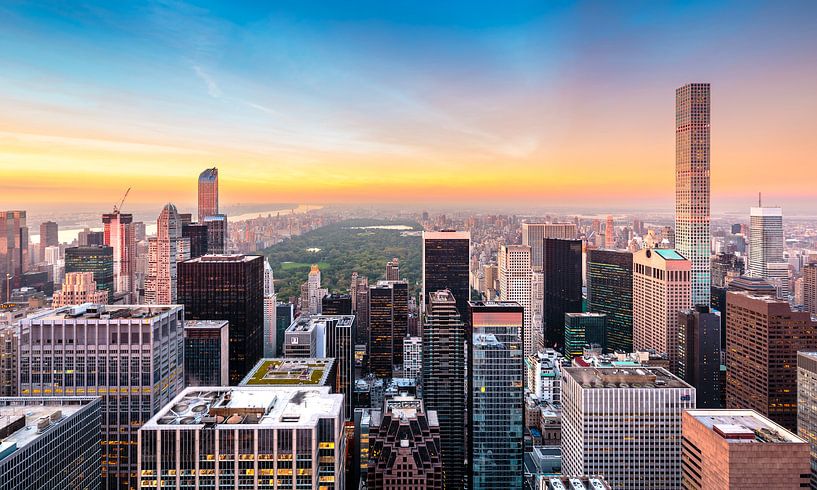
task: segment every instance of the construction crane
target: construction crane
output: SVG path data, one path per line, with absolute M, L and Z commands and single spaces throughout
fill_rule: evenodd
M 115 214 L 120 212 L 121 208 L 131 189 L 129 186 L 119 203 L 114 205 L 113 212 Z

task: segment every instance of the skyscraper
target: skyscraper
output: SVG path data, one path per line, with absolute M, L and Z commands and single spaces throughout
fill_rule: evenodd
M 138 450 L 140 457 L 138 488 L 249 488 L 261 490 L 296 489 L 345 490 L 345 470 L 346 440 L 344 428 L 342 395 L 330 393 L 330 387 L 316 386 L 305 387 L 240 386 L 236 387 L 188 387 L 139 429 Z
M 538 335 L 533 332 L 532 324 L 532 292 L 531 247 L 524 245 L 503 245 L 498 250 L 498 264 L 500 295 L 500 300 L 516 302 L 524 308 L 524 316 L 522 336 L 525 356 L 529 356 L 538 349 Z
M 273 271 L 268 260 L 265 257 L 264 262 L 264 340 L 264 357 L 276 357 L 276 353 L 277 347 L 276 343 L 277 339 L 276 326 L 277 304 L 277 296 L 275 292 Z
M 392 378 L 394 366 L 402 367 L 403 361 L 403 339 L 407 336 L 408 324 L 408 285 L 406 281 L 379 281 L 376 286 L 371 287 L 369 293 L 369 311 L 368 315 L 370 334 L 369 343 L 369 369 L 376 376 L 380 378 Z
M 353 271 L 350 289 L 350 294 L 352 297 L 352 313 L 356 315 L 357 321 L 357 329 L 355 343 L 368 346 L 369 338 L 369 322 L 368 318 L 369 300 L 369 285 L 368 278 L 359 276 Z
M 291 303 L 276 303 L 275 338 L 275 357 L 281 357 L 283 353 L 284 340 L 285 332 L 292 323 L 294 319 L 294 305 Z
M 752 410 L 703 410 L 686 410 L 683 415 L 682 487 L 686 489 L 744 489 L 761 490 L 771 488 L 802 488 L 807 486 L 809 466 L 808 446 L 804 440 Z
M 536 272 L 542 272 L 543 262 L 542 252 L 544 239 L 549 238 L 572 240 L 577 239 L 577 228 L 575 223 L 522 223 L 522 244 L 531 247 L 531 261 L 532 269 Z
M 148 307 L 140 306 L 82 305 L 46 311 L 21 321 L 20 350 L 20 396 L 98 396 L 102 398 L 102 463 L 103 487 L 109 490 L 134 487 L 137 464 L 137 429 L 184 388 L 184 309 L 179 306 Z M 44 345 L 54 346 L 43 350 Z
M 145 287 L 145 304 L 176 304 L 177 292 L 177 263 L 190 259 L 190 240 L 181 236 L 181 224 L 176 207 L 168 202 L 164 207 L 157 221 L 157 236 L 148 239 L 148 268 Z
M 428 292 L 428 303 L 423 333 L 423 381 L 425 409 L 437 411 L 441 435 L 441 449 L 445 482 L 445 488 L 466 488 L 466 394 L 466 327 L 457 308 L 458 303 L 449 290 Z
M 58 223 L 51 221 L 45 221 L 40 224 L 39 247 L 40 252 L 39 255 L 39 260 L 43 261 L 45 257 L 45 248 L 51 246 L 59 246 L 58 229 Z
M 178 273 L 178 302 L 184 305 L 186 317 L 191 320 L 229 320 L 230 348 L 230 380 L 232 384 L 238 383 L 263 355 L 263 304 L 264 282 L 263 257 L 250 255 L 208 255 L 180 263 Z
M 813 314 L 817 314 L 817 263 L 809 263 L 804 266 L 802 270 L 803 278 L 803 304 L 806 310 L 807 311 Z
M 133 215 L 116 212 L 103 214 L 102 218 L 104 227 L 104 244 L 113 248 L 114 284 L 114 294 L 123 295 L 126 303 L 131 301 L 131 296 L 135 289 L 136 245 L 133 223 Z
M 321 273 L 318 264 L 313 264 L 308 274 L 307 287 L 307 304 L 301 306 L 301 311 L 311 315 L 321 314 L 322 302 L 323 297 L 328 294 L 328 290 L 325 288 L 321 288 Z
M 585 347 L 589 345 L 596 345 L 604 352 L 608 352 L 607 329 L 607 318 L 605 314 L 601 313 L 566 313 L 564 321 L 565 336 L 564 343 L 564 351 L 566 356 L 575 357 L 582 355 Z
M 423 231 L 423 298 L 420 306 L 427 306 L 430 293 L 438 291 L 449 290 L 455 299 L 458 312 L 462 315 L 467 315 L 467 305 L 470 298 L 469 272 L 470 262 L 470 232 L 446 230 L 437 232 Z
M 817 488 L 817 352 L 798 352 L 797 359 L 797 427 L 798 435 L 809 443 L 810 448 L 811 488 Z
M 544 347 L 562 346 L 564 342 L 564 323 L 565 313 L 582 312 L 582 242 L 578 240 L 572 240 L 545 238 L 543 244 L 544 304 L 543 308 L 544 316 Z
M 691 263 L 686 258 L 674 250 L 668 249 L 642 249 L 633 255 L 633 349 L 638 350 L 654 349 L 658 354 L 668 354 L 671 370 L 675 370 L 677 366 L 678 312 L 692 307 L 690 295 Z
M 190 240 L 190 258 L 196 258 L 208 253 L 208 227 L 206 223 L 191 223 L 182 225 L 182 237 L 186 238 Z
M 710 301 L 710 168 L 710 83 L 689 83 L 676 90 L 676 150 L 675 235 L 675 249 L 691 262 L 692 305 L 708 305 Z
M 615 240 L 614 221 L 612 215 L 608 215 L 606 219 L 605 232 L 605 239 L 604 244 L 605 248 L 611 249 L 615 249 Z
M 587 295 L 589 311 L 607 315 L 608 341 L 608 349 L 612 351 L 633 352 L 632 334 L 633 314 L 633 254 L 625 251 L 597 250 L 588 250 L 587 267 Z
M 101 419 L 99 398 L 90 396 L 70 397 L 0 397 L 0 432 L 3 440 L 0 461 L 0 490 L 85 489 L 98 489 L 100 484 Z
M 728 291 L 727 296 L 727 376 L 726 399 L 727 408 L 751 408 L 790 430 L 796 430 L 797 418 L 797 351 L 817 350 L 817 321 L 813 320 L 808 312 L 792 311 L 788 302 L 767 296 L 761 296 L 746 292 Z
M 23 273 L 27 271 L 29 261 L 28 230 L 26 223 L 26 211 L 0 211 L 0 294 L 0 301 L 6 302 L 10 296 L 11 289 L 21 288 Z
M 750 213 L 749 242 L 749 259 L 748 274 L 753 277 L 758 277 L 768 280 L 778 291 L 778 296 L 785 299 L 789 291 L 788 278 L 788 264 L 783 257 L 784 244 L 782 208 L 778 207 L 764 207 L 760 206 L 751 208 Z
M 612 488 L 626 490 L 681 489 L 682 414 L 684 410 L 695 408 L 696 390 L 664 369 L 642 366 L 628 369 L 618 368 L 572 367 L 563 369 L 562 398 L 562 473 L 569 475 L 603 475 Z
M 383 409 L 372 411 L 369 429 L 369 455 L 366 487 L 370 490 L 410 490 L 420 488 L 426 490 L 443 490 L 443 472 L 439 448 L 441 443 L 440 428 L 436 412 L 424 410 L 422 400 L 407 396 L 398 396 L 385 401 Z
M 198 222 L 202 223 L 206 217 L 219 215 L 218 188 L 218 169 L 214 167 L 205 170 L 199 175 L 198 182 Z
M 523 329 L 524 311 L 522 306 L 515 302 L 469 302 L 471 341 L 468 372 L 470 373 L 469 398 L 470 436 L 469 440 L 470 486 L 473 490 L 502 488 L 521 489 L 523 476 L 523 393 L 523 349 L 521 335 Z
M 93 278 L 93 272 L 74 272 L 66 274 L 61 290 L 54 293 L 52 303 L 52 307 L 57 308 L 69 305 L 80 305 L 84 303 L 104 304 L 108 304 L 108 291 L 97 289 L 97 285 Z
M 386 267 L 386 280 L 391 281 L 396 281 L 400 279 L 399 274 L 399 260 L 396 256 L 393 259 L 387 262 Z
M 350 294 L 345 294 L 333 293 L 323 297 L 322 302 L 322 315 L 352 315 L 352 298 Z
M 203 219 L 203 223 L 207 226 L 208 239 L 207 254 L 223 254 L 227 252 L 227 232 L 228 228 L 226 215 L 222 214 L 207 216 Z
M 114 290 L 114 276 L 113 247 L 102 245 L 92 246 L 70 247 L 65 250 L 65 271 L 66 275 L 73 273 L 92 272 L 97 290 L 104 290 L 108 292 L 106 303 L 112 303 Z
M 678 361 L 677 376 L 697 389 L 697 408 L 721 408 L 721 402 L 722 396 L 720 378 L 721 355 L 720 332 L 720 313 L 711 311 L 708 305 L 697 305 L 692 309 L 678 311 L 678 320 L 679 324 L 677 345 L 678 351 L 677 357 Z
M 186 320 L 184 328 L 185 378 L 185 386 L 229 386 L 229 322 L 222 320 Z

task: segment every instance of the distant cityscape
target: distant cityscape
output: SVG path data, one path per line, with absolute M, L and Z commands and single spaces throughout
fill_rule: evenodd
M 80 488 L 555 489 L 770 488 L 817 486 L 817 225 L 784 221 L 783 209 L 757 201 L 742 219 L 712 219 L 710 212 L 710 85 L 692 82 L 676 90 L 676 210 L 674 223 L 635 215 L 501 215 L 463 211 L 442 214 L 419 210 L 354 212 L 330 206 L 306 206 L 232 220 L 219 207 L 219 168 L 207 168 L 197 178 L 198 208 L 185 213 L 171 202 L 158 209 L 156 222 L 137 221 L 127 212 L 129 188 L 111 210 L 101 211 L 99 225 L 80 230 L 71 242 L 61 241 L 58 221 L 29 222 L 25 209 L 0 212 L 0 342 L 1 488 Z M 314 244 L 308 237 L 325 229 L 360 244 L 337 261 L 327 234 Z M 303 250 L 295 252 L 275 249 L 303 238 Z M 276 281 L 276 268 L 298 282 L 290 286 Z M 321 276 L 326 269 L 334 272 L 332 289 Z M 281 298 L 276 291 L 282 286 L 293 293 Z

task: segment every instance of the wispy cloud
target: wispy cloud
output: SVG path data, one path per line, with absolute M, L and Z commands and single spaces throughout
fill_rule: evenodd
M 214 98 L 220 98 L 223 94 L 218 84 L 212 76 L 204 70 L 201 66 L 197 65 L 193 65 L 192 68 L 197 77 L 203 81 L 207 87 L 207 91 L 210 96 Z
M 244 104 L 249 107 L 270 115 L 278 115 L 279 113 L 273 109 L 269 107 L 259 104 L 247 101 L 243 101 Z

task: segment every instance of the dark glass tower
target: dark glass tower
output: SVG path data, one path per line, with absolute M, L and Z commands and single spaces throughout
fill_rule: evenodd
M 429 301 L 428 295 L 436 291 L 449 290 L 456 300 L 457 304 L 457 310 L 463 315 L 467 314 L 468 301 L 470 300 L 469 270 L 470 252 L 470 232 L 448 230 L 437 232 L 423 232 L 423 302 L 426 306 Z
M 600 250 L 589 250 L 587 264 L 588 308 L 590 312 L 606 314 L 607 318 L 607 346 L 610 351 L 632 352 L 632 323 L 633 299 L 632 301 L 633 263 L 632 253 L 624 251 Z
M 581 356 L 586 345 L 594 344 L 599 346 L 603 352 L 608 352 L 607 327 L 607 318 L 605 314 L 599 313 L 566 313 L 564 321 L 565 334 L 564 345 L 564 351 L 566 356 L 573 357 Z
M 679 327 L 678 350 L 678 376 L 696 388 L 696 408 L 721 408 L 720 377 L 720 363 L 721 339 L 720 330 L 721 324 L 719 315 L 710 311 L 709 307 L 705 305 L 698 305 L 694 309 L 679 311 L 678 315 Z
M 352 298 L 350 294 L 342 294 L 334 293 L 323 297 L 322 302 L 322 309 L 321 311 L 322 315 L 352 315 Z
M 466 480 L 467 470 L 465 461 L 467 456 L 466 437 L 466 360 L 465 356 L 466 340 L 466 328 L 457 309 L 457 302 L 449 290 L 428 293 L 428 303 L 423 334 L 423 392 L 426 409 L 437 411 L 441 435 L 441 449 L 445 484 L 445 488 L 457 489 L 466 488 Z
M 190 254 L 191 258 L 196 258 L 204 255 L 208 253 L 208 225 L 201 223 L 182 224 L 182 238 L 190 238 Z
M 229 337 L 230 343 L 229 356 L 230 384 L 238 384 L 261 357 L 263 352 L 263 329 L 264 319 L 263 308 L 264 274 L 263 257 L 251 255 L 223 255 L 219 256 L 205 256 L 183 262 L 178 265 L 178 301 L 184 305 L 186 318 L 193 320 L 229 320 Z
M 369 341 L 369 366 L 372 373 L 379 378 L 392 378 L 394 366 L 403 366 L 403 340 L 407 333 L 408 327 L 408 285 L 406 281 L 379 281 L 376 286 L 371 287 L 369 293 L 369 307 L 368 314 L 370 334 Z
M 543 247 L 544 303 L 543 307 L 544 317 L 544 339 L 545 347 L 561 347 L 564 343 L 564 319 L 566 313 L 582 312 L 582 242 L 578 240 L 549 239 L 544 239 Z
M 203 223 L 207 226 L 208 234 L 208 242 L 207 253 L 212 254 L 222 254 L 226 253 L 227 219 L 226 215 L 220 214 L 217 215 L 205 217 Z
M 185 376 L 185 386 L 224 386 L 229 385 L 229 367 L 228 363 L 229 341 L 229 321 L 187 320 L 185 324 L 184 334 Z
M 82 272 L 92 272 L 98 290 L 108 290 L 108 304 L 112 303 L 114 290 L 114 279 L 113 248 L 109 246 L 100 245 L 94 246 L 72 247 L 65 250 L 65 273 Z
M 286 330 L 292 323 L 294 319 L 294 305 L 291 303 L 278 303 L 276 306 L 276 356 L 279 357 L 283 356 L 284 334 Z

